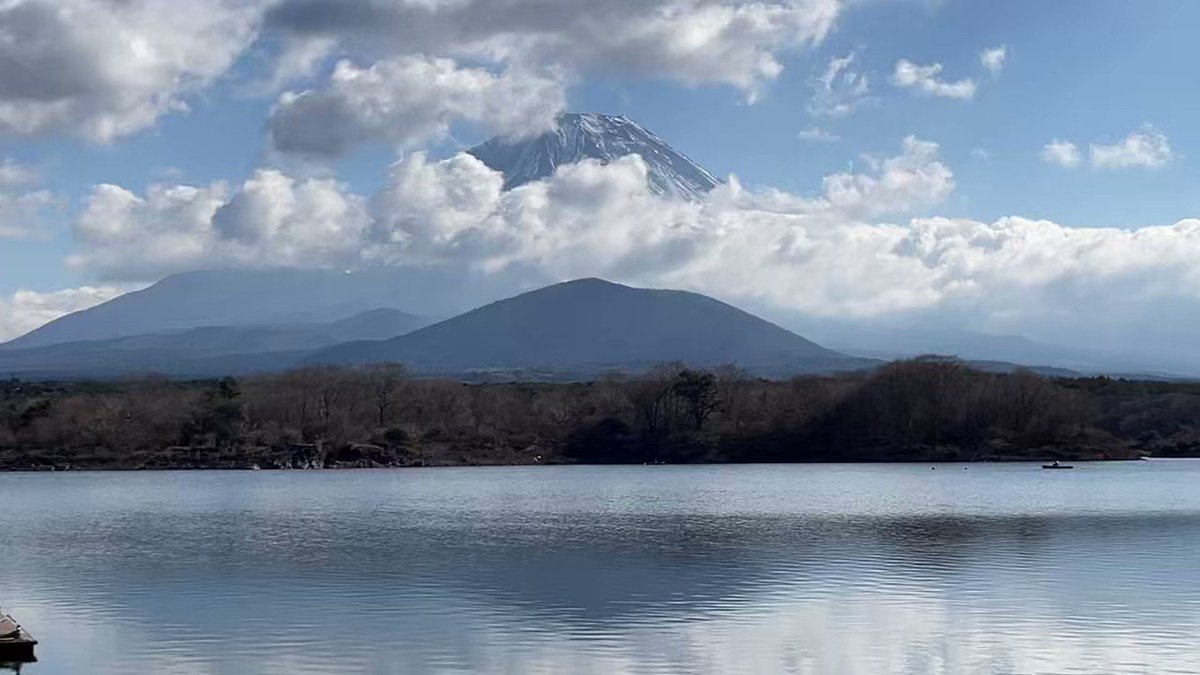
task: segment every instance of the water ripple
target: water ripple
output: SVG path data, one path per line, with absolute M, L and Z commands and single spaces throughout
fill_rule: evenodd
M 1093 465 L 1074 472 L 1044 472 L 1008 465 L 933 472 L 914 466 L 659 467 L 483 469 L 300 474 L 202 473 L 0 476 L 0 494 L 22 507 L 0 523 L 0 597 L 43 642 L 30 673 L 443 673 L 1143 673 L 1200 672 L 1195 642 L 1200 633 L 1200 462 Z

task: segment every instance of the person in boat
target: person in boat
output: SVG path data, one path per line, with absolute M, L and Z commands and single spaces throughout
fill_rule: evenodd
M 1052 466 L 1056 467 L 1060 466 L 1060 464 L 1059 460 L 1055 460 L 1052 462 Z

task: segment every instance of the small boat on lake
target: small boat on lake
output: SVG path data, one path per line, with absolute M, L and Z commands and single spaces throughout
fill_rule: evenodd
M 10 616 L 0 611 L 0 663 L 7 662 L 13 662 L 17 663 L 34 661 L 34 647 L 38 644 L 36 640 Z
M 1072 465 L 1061 464 L 1059 461 L 1055 461 L 1051 464 L 1041 466 L 1044 469 L 1073 469 L 1076 468 Z

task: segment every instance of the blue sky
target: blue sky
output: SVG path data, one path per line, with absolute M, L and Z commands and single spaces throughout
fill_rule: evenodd
M 11 197 L 44 189 L 56 203 L 6 223 L 10 236 L 0 235 L 0 299 L 24 290 L 46 293 L 83 286 L 134 287 L 191 267 L 223 263 L 226 248 L 190 256 L 166 249 L 202 245 L 172 234 L 204 227 L 161 205 L 113 217 L 116 202 L 95 198 L 95 185 L 118 185 L 130 199 L 146 199 L 150 185 L 200 187 L 208 212 L 253 191 L 242 186 L 266 168 L 295 182 L 333 180 L 341 214 L 354 212 L 390 188 L 390 164 L 421 150 L 442 161 L 497 131 L 523 131 L 522 120 L 549 116 L 559 109 L 627 114 L 718 175 L 736 174 L 745 187 L 760 196 L 775 189 L 813 203 L 832 200 L 823 179 L 838 174 L 886 184 L 890 175 L 878 162 L 899 154 L 907 136 L 933 145 L 896 180 L 920 183 L 902 205 L 840 212 L 841 222 L 906 225 L 935 216 L 991 225 L 1006 217 L 1051 221 L 1058 230 L 1170 226 L 1197 214 L 1199 139 L 1191 35 L 1200 23 L 1200 4 L 1189 2 L 896 0 L 767 2 L 757 7 L 752 30 L 739 21 L 737 0 L 658 0 L 640 5 L 617 0 L 580 5 L 611 32 L 633 35 L 589 48 L 570 17 L 552 17 L 533 0 L 518 0 L 513 7 L 532 7 L 528 26 L 516 17 L 503 34 L 489 35 L 486 27 L 430 23 L 409 53 L 386 22 L 400 15 L 404 0 L 373 3 L 378 16 L 356 25 L 351 3 L 287 0 L 236 3 L 202 0 L 179 19 L 162 0 L 134 0 L 138 13 L 109 11 L 108 0 L 70 0 L 79 12 L 65 18 L 50 0 L 27 0 L 0 11 L 0 25 L 30 33 L 30 50 L 46 49 L 39 30 L 62 39 L 63 53 L 22 53 L 20 41 L 0 55 L 10 65 L 67 62 L 130 48 L 135 54 L 177 52 L 143 72 L 122 61 L 44 86 L 22 79 L 5 86 L 13 111 L 0 110 L 0 156 L 40 176 L 5 187 Z M 383 63 L 450 58 L 455 75 L 489 73 L 506 95 L 463 104 L 464 91 L 437 91 L 439 112 L 428 114 L 429 100 L 408 92 L 428 74 L 370 70 Z M 381 124 L 337 97 L 335 63 L 344 59 L 362 74 L 415 79 L 388 83 L 393 109 Z M 834 116 L 814 113 L 815 84 L 834 59 L 850 57 L 846 71 L 868 83 L 851 113 Z M 908 296 L 921 311 L 970 304 L 947 290 L 995 283 L 994 272 L 962 271 L 959 259 L 932 291 L 914 278 Z M 687 60 L 638 40 L 640 18 L 618 19 L 643 7 L 670 37 L 696 30 L 705 56 Z M 320 157 L 283 151 L 280 137 L 345 128 L 354 132 L 350 145 Z M 971 82 L 973 96 L 938 95 L 896 83 L 901 61 L 918 68 L 940 67 L 930 89 Z M 344 264 L 321 247 L 292 241 L 286 264 Z M 1150 142 L 1149 152 L 1099 165 L 1091 147 Z M 1047 160 L 1043 148 L 1053 141 L 1071 141 L 1081 158 L 1070 168 Z M 794 308 L 808 314 L 863 313 L 863 301 L 832 301 Z M 535 28 L 539 37 L 559 30 L 567 44 L 494 43 Z M 691 272 L 678 269 L 638 272 L 633 280 L 687 281 Z M 730 277 L 726 285 L 760 301 L 771 294 Z M 1005 329 L 1006 307 L 969 322 Z M 1004 48 L 1003 62 L 991 72 L 980 60 L 985 49 Z M 80 17 L 103 10 L 115 39 Z M 466 105 L 518 113 L 500 124 Z M 60 116 L 43 102 L 55 96 L 79 108 Z M 321 55 L 301 67 L 283 67 L 307 48 Z M 93 119 L 103 113 L 124 126 L 114 134 Z M 715 17 L 729 25 L 716 38 L 702 31 Z M 1088 244 L 1044 256 L 1087 256 Z M 924 182 L 944 168 L 953 178 L 940 186 Z M 142 265 L 136 243 L 141 236 L 153 263 Z M 817 130 L 837 140 L 802 139 L 804 130 Z M 285 91 L 313 93 L 294 106 Z M 310 225 L 328 215 L 292 214 Z M 1177 283 L 1170 278 L 1148 282 L 1147 290 Z M 1055 278 L 1078 293 L 1078 277 Z M 420 117 L 416 131 L 393 132 Z M 1045 273 L 1031 270 L 1029 283 L 1041 283 Z M 71 90 L 85 76 L 101 80 Z M 783 69 L 759 68 L 765 58 Z M 250 254 L 232 264 L 254 264 Z
M 815 51 L 790 58 L 787 70 L 756 105 L 747 106 L 725 88 L 698 89 L 617 83 L 585 88 L 576 97 L 579 106 L 622 111 L 669 136 L 669 140 L 719 175 L 735 173 L 747 181 L 806 193 L 816 189 L 822 176 L 845 168 L 863 152 L 885 152 L 907 133 L 938 142 L 960 182 L 959 198 L 937 212 L 989 220 L 1014 213 L 1072 224 L 1120 227 L 1172 222 L 1200 211 L 1197 168 L 1187 161 L 1200 145 L 1195 117 L 1195 71 L 1188 63 L 1193 27 L 1200 24 L 1200 4 L 1183 2 L 925 2 L 865 3 L 848 11 L 834 33 Z M 1070 138 L 1081 144 L 1116 141 L 1147 121 L 1164 131 L 1183 160 L 1154 171 L 1063 171 L 1038 160 L 1042 146 L 1054 138 Z M 805 111 L 811 92 L 807 82 L 832 57 L 857 53 L 863 70 L 871 74 L 871 96 L 878 99 L 845 119 L 813 120 Z M 974 100 L 962 102 L 917 95 L 888 85 L 887 76 L 899 58 L 944 64 L 949 78 L 974 77 L 980 85 Z M 978 64 L 980 50 L 1005 44 L 1009 54 L 1002 74 L 993 80 Z M 815 124 L 843 137 L 839 143 L 798 144 L 794 134 Z M 990 159 L 982 162 L 971 155 L 973 148 L 984 148 Z

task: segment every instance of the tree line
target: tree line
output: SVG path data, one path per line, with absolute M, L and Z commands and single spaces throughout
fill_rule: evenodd
M 951 359 L 928 357 L 892 363 L 870 372 L 764 381 L 729 365 L 709 371 L 665 363 L 639 375 L 610 375 L 587 383 L 530 383 L 480 384 L 413 378 L 398 364 L 305 368 L 281 374 L 185 383 L 159 377 L 112 383 L 0 383 L 0 468 L 300 468 L 560 463 L 975 460 L 1074 458 L 1132 458 L 1146 453 L 1181 456 L 1200 451 L 1200 385 L 1109 379 L 1049 379 L 1027 371 L 1002 374 L 979 372 Z

